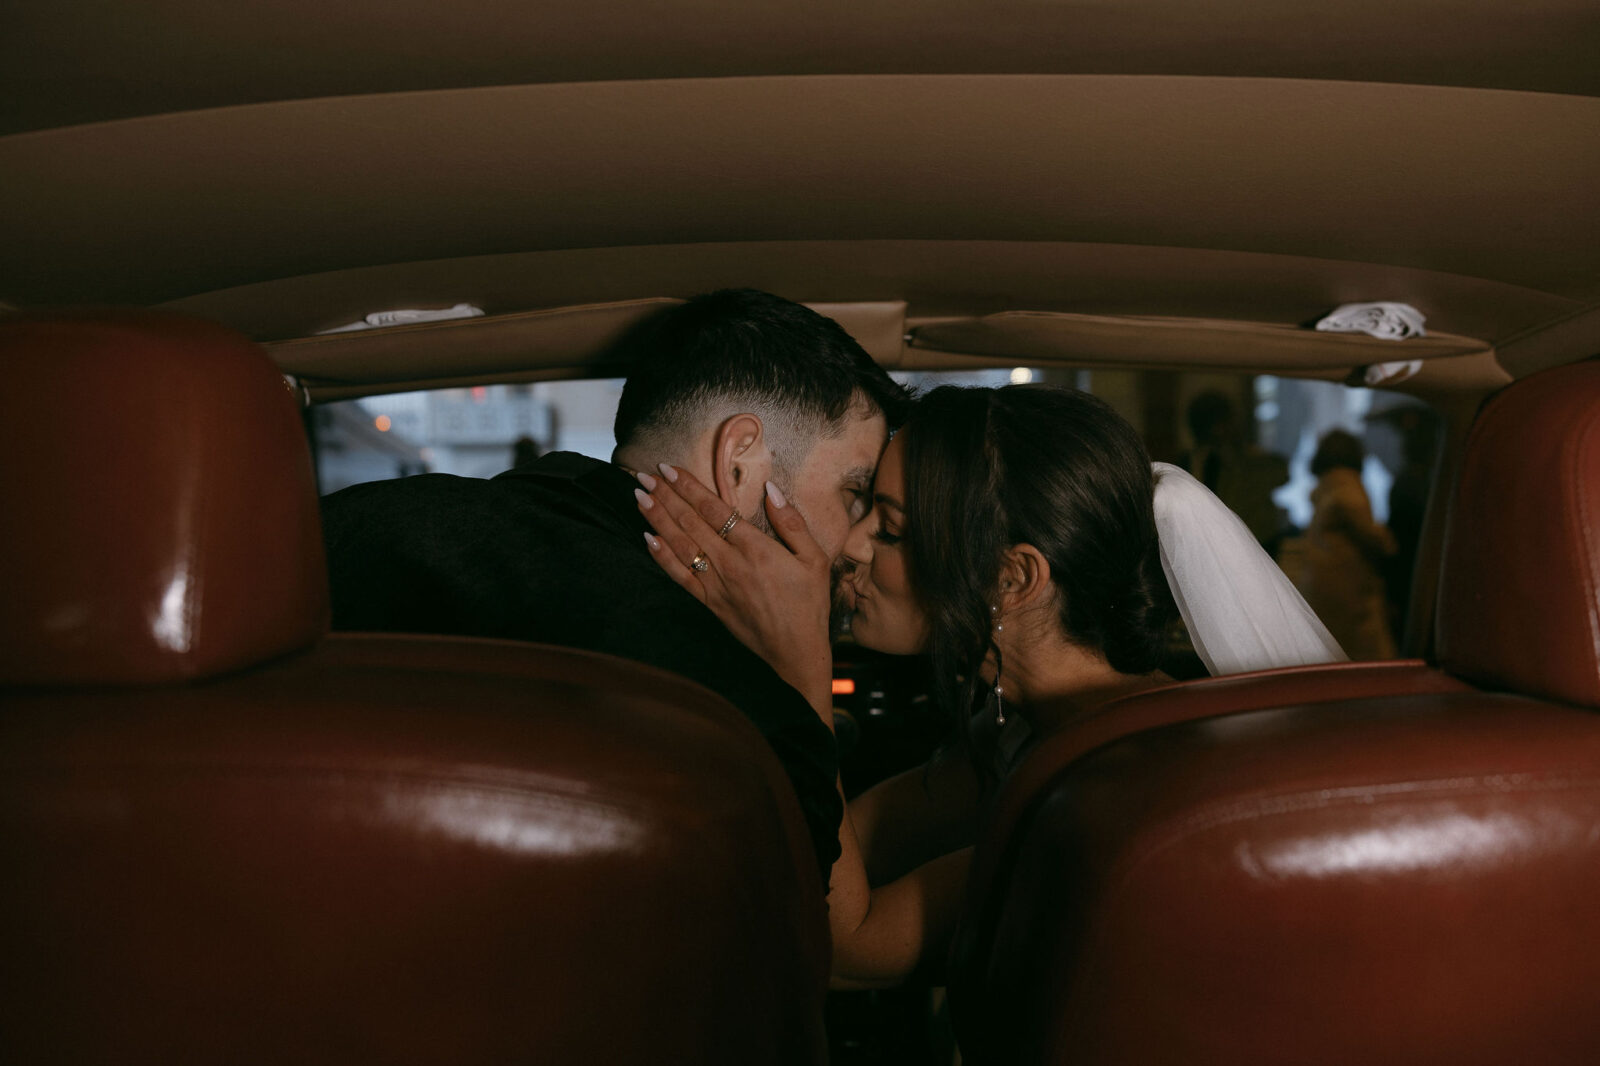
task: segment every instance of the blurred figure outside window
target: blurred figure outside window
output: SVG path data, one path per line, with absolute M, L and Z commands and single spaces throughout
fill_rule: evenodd
M 1412 579 L 1433 477 L 1433 466 L 1437 445 L 1437 420 L 1430 410 L 1419 405 L 1406 405 L 1389 409 L 1380 416 L 1394 427 L 1401 439 L 1401 460 L 1388 496 L 1388 526 L 1397 544 L 1397 553 L 1387 561 L 1383 571 L 1388 587 L 1391 621 L 1397 634 L 1403 629 L 1410 598 Z
M 1180 457 L 1179 464 L 1207 486 L 1242 519 L 1259 542 L 1275 557 L 1288 525 L 1285 511 L 1273 501 L 1272 492 L 1290 478 L 1286 458 L 1245 443 L 1243 429 L 1233 401 L 1223 392 L 1213 390 L 1199 394 L 1189 404 L 1186 415 L 1195 446 Z
M 511 464 L 512 468 L 520 467 L 534 462 L 544 454 L 544 450 L 534 438 L 525 435 L 518 438 L 513 444 Z
M 1396 650 L 1389 623 L 1386 585 L 1379 569 L 1397 552 L 1395 539 L 1388 529 L 1374 519 L 1370 500 L 1360 478 L 1366 451 L 1358 438 L 1343 430 L 1332 430 L 1320 440 L 1310 471 L 1319 480 L 1312 494 L 1313 516 L 1299 549 L 1284 567 L 1307 601 L 1353 661 L 1395 658 Z

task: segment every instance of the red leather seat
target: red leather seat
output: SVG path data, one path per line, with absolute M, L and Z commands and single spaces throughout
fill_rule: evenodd
M 1600 912 L 1592 906 L 1600 885 L 1600 677 L 1594 489 L 1600 477 L 1600 366 L 1585 364 L 1545 373 L 1510 387 L 1487 406 L 1471 433 L 1449 531 L 1440 597 L 1437 669 L 1417 662 L 1306 668 L 1172 686 L 1125 700 L 1043 742 L 1007 785 L 979 851 L 951 978 L 951 1006 L 967 1063 L 1586 1063 L 1600 1060 Z
M 261 350 L 220 327 L 164 314 L 121 313 L 0 319 L 0 357 L 8 383 L 0 431 L 8 499 L 0 523 L 0 864 L 0 1055 L 12 1062 L 819 1062 L 826 1056 L 821 1014 L 829 957 L 824 906 L 804 823 L 784 775 L 759 734 L 724 700 L 681 678 L 605 656 L 513 642 L 326 634 L 326 588 L 312 474 L 292 395 Z

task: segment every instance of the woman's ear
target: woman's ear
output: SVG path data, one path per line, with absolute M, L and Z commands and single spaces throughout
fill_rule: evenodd
M 1030 544 L 1016 544 L 1006 552 L 999 575 L 998 604 L 1002 615 L 1041 605 L 1047 600 L 1051 589 L 1051 575 L 1050 564 L 1039 550 Z
M 728 418 L 718 427 L 714 439 L 712 488 L 721 499 L 746 514 L 755 513 L 766 482 L 772 475 L 772 458 L 765 436 L 762 420 L 754 413 L 741 413 Z

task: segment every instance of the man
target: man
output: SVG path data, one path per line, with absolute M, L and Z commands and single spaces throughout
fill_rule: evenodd
M 689 471 L 756 526 L 767 526 L 762 494 L 770 479 L 807 520 L 813 537 L 835 559 L 850 527 L 867 510 L 875 464 L 908 396 L 836 323 L 788 300 L 751 290 L 725 290 L 696 298 L 646 319 L 621 338 L 613 354 L 632 367 L 616 416 L 613 464 L 555 451 L 489 480 L 433 475 L 353 486 L 323 500 L 335 629 L 459 634 L 529 640 L 612 653 L 664 668 L 701 682 L 738 706 L 766 736 L 790 776 L 811 830 L 823 879 L 840 851 L 837 836 L 842 813 L 833 736 L 804 698 L 730 634 L 702 604 L 674 584 L 650 559 L 629 471 L 654 471 L 662 461 Z

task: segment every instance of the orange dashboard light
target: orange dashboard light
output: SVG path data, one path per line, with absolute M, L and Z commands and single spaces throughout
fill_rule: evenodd
M 854 680 L 849 678 L 834 678 L 832 681 L 832 694 L 836 696 L 843 695 L 851 695 L 855 693 L 856 689 L 856 684 Z
M 381 432 L 386 432 L 390 430 L 392 423 L 390 417 L 386 415 L 379 415 L 374 422 L 376 429 Z

